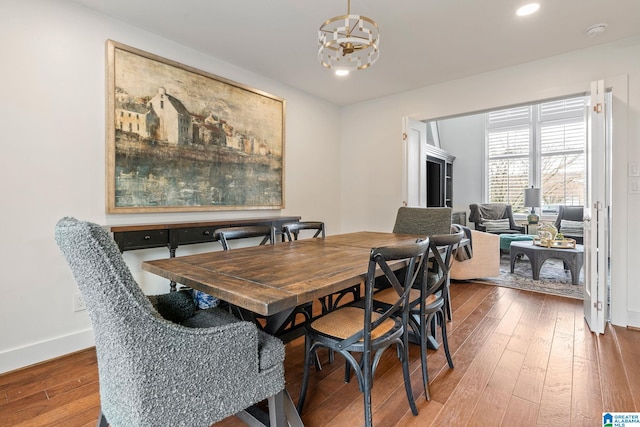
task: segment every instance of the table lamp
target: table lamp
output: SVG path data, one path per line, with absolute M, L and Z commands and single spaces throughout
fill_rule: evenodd
M 532 187 L 524 190 L 524 207 L 531 207 L 531 212 L 527 218 L 529 224 L 537 224 L 539 220 L 539 216 L 535 212 L 535 208 L 541 206 L 541 189 Z

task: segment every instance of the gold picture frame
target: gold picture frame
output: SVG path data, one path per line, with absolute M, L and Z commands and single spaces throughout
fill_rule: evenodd
M 272 209 L 284 209 L 284 180 L 285 100 L 250 87 L 111 40 L 107 40 L 106 205 L 108 213 L 131 213 Z

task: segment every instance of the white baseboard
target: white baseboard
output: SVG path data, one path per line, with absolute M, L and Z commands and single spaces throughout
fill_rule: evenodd
M 95 345 L 93 330 L 91 328 L 82 331 L 29 345 L 0 352 L 0 374 L 28 366 L 84 349 Z
M 640 312 L 638 312 L 627 310 L 627 319 L 626 326 L 634 327 L 635 328 L 640 328 Z

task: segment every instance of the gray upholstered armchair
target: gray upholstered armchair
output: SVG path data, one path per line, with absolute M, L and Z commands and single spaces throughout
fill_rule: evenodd
M 584 210 L 583 206 L 574 206 L 560 205 L 558 215 L 554 224 L 558 232 L 562 233 L 565 238 L 573 238 L 579 244 L 583 244 L 583 222 Z
M 513 217 L 512 209 L 511 205 L 502 203 L 487 203 L 483 204 L 469 204 L 470 212 L 469 220 L 475 223 L 475 229 L 481 231 L 496 234 L 506 234 L 504 233 L 519 234 L 525 232 L 525 227 L 517 225 Z
M 197 311 L 189 293 L 179 292 L 147 298 L 134 280 L 111 236 L 99 225 L 68 218 L 58 221 L 55 234 L 56 240 L 67 260 L 87 306 L 94 330 L 100 382 L 101 416 L 97 425 L 128 426 L 190 426 L 208 426 L 217 421 L 242 411 L 258 402 L 268 399 L 271 425 L 284 425 L 284 347 L 281 341 L 259 331 L 254 324 L 241 321 L 217 308 Z M 246 411 L 237 415 L 246 420 L 250 417 Z

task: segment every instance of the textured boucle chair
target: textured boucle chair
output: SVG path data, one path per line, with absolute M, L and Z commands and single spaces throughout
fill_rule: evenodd
M 238 320 L 218 308 L 197 311 L 188 292 L 178 292 L 147 298 L 137 285 L 110 235 L 99 225 L 64 217 L 56 226 L 55 235 L 58 245 L 65 256 L 85 301 L 94 330 L 100 382 L 101 415 L 97 425 L 117 427 L 208 426 L 235 413 L 243 420 L 252 419 L 248 412 L 240 412 L 259 402 L 268 398 L 271 425 L 284 425 L 284 347 L 281 341 L 259 331 L 254 324 Z

